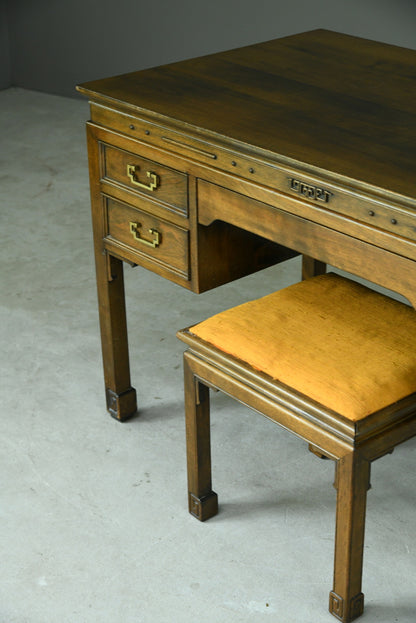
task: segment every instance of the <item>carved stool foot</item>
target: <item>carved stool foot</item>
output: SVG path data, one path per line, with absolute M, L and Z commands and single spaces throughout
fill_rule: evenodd
M 211 491 L 209 494 L 199 498 L 191 493 L 189 493 L 189 512 L 200 521 L 204 521 L 212 517 L 217 514 L 218 510 L 218 497 L 215 492 Z
M 110 389 L 106 390 L 107 409 L 112 417 L 120 421 L 125 421 L 135 414 L 137 410 L 136 390 L 134 388 L 130 388 L 122 393 L 118 394 Z
M 351 622 L 363 614 L 364 606 L 364 597 L 363 593 L 360 593 L 351 599 L 349 604 L 346 603 L 344 599 L 335 593 L 331 591 L 330 596 L 329 609 L 330 613 L 344 623 L 349 623 Z

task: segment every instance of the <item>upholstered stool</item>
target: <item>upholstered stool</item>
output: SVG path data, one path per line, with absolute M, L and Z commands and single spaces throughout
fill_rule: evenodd
M 209 387 L 216 388 L 258 411 L 306 441 L 317 455 L 335 460 L 337 497 L 334 575 L 333 590 L 330 594 L 330 612 L 339 619 L 347 623 L 362 614 L 364 601 L 361 587 L 366 498 L 372 461 L 392 451 L 395 446 L 416 434 L 416 310 L 336 274 L 326 274 L 306 280 L 265 297 L 223 312 L 197 325 L 179 332 L 177 336 L 189 346 L 184 356 L 189 505 L 190 513 L 202 521 L 217 513 L 217 496 L 211 489 Z

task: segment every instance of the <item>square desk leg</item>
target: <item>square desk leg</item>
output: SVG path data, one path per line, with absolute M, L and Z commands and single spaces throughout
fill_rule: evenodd
M 108 411 L 116 420 L 125 421 L 137 411 L 136 393 L 135 389 L 131 387 L 124 288 L 123 264 L 121 260 L 101 253 L 96 253 L 96 266 L 99 312 L 106 397 Z

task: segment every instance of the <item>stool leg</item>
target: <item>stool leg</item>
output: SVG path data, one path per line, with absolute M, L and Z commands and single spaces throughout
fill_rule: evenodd
M 212 491 L 211 472 L 210 427 L 210 413 L 209 388 L 196 378 L 192 370 L 191 363 L 186 352 L 184 358 L 185 402 L 186 432 L 187 456 L 188 486 L 189 512 L 201 521 L 208 519 L 216 514 L 218 510 L 218 503 L 217 494 Z
M 334 587 L 330 595 L 330 612 L 337 618 L 345 623 L 352 621 L 363 613 L 364 603 L 364 596 L 361 590 L 365 521 L 367 489 L 369 489 L 370 463 L 355 452 L 342 458 L 337 462 L 336 477 L 337 499 L 334 574 Z

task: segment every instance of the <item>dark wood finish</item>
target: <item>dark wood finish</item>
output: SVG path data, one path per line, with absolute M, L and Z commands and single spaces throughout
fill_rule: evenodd
M 110 244 L 116 245 L 121 256 L 128 246 L 132 257 L 138 263 L 147 261 L 162 264 L 168 270 L 179 273 L 187 280 L 189 272 L 188 230 L 163 220 L 143 210 L 137 209 L 109 198 L 107 204 L 108 234 L 104 242 L 107 249 Z M 157 232 L 160 241 L 158 246 L 153 248 L 147 244 L 155 238 L 151 231 Z M 134 223 L 137 225 L 135 233 L 131 232 L 130 223 Z
M 135 389 L 131 387 L 128 348 L 124 286 L 123 265 L 122 261 L 114 256 L 105 253 L 103 242 L 106 235 L 104 202 L 100 193 L 99 148 L 97 141 L 88 140 L 90 170 L 91 203 L 97 287 L 105 386 L 107 409 L 114 418 L 121 420 L 125 419 L 135 413 L 137 409 Z
M 156 200 L 161 203 L 165 202 L 187 215 L 188 199 L 187 176 L 183 174 L 146 159 L 141 158 L 136 154 L 132 154 L 108 145 L 104 145 L 104 180 L 120 184 L 132 191 Z M 140 175 L 137 180 L 142 186 L 135 185 L 127 173 L 127 168 L 130 164 L 139 169 Z M 158 186 L 153 190 L 145 188 L 149 183 L 147 171 L 158 177 Z
M 317 260 L 306 255 L 303 255 L 302 260 L 302 279 L 307 279 L 316 276 L 320 275 L 325 274 L 327 266 L 324 262 Z
M 405 296 L 414 300 L 416 279 L 416 244 L 408 245 L 413 248 L 407 251 L 408 241 L 398 238 L 390 242 L 386 233 L 355 223 L 355 230 L 351 226 L 349 233 L 345 233 L 343 225 L 346 221 L 340 219 L 336 214 L 337 230 L 326 227 L 332 217 L 327 212 L 321 215 L 320 222 L 315 222 L 320 208 L 306 206 L 308 214 L 302 215 L 303 205 L 298 208 L 296 199 L 282 197 L 279 208 L 253 199 L 249 196 L 200 180 L 198 186 L 199 221 L 207 226 L 220 218 L 262 236 L 266 236 L 288 247 L 296 249 L 305 255 L 315 257 L 319 260 L 358 275 L 392 290 L 397 290 L 400 278 L 400 289 Z M 284 209 L 286 203 L 290 203 L 290 208 Z M 312 211 L 316 218 L 312 220 Z
M 125 419 L 132 411 L 124 301 L 121 260 L 139 264 L 195 292 L 204 291 L 300 253 L 305 256 L 302 269 L 304 278 L 323 271 L 326 262 L 403 294 L 416 306 L 416 200 L 415 196 L 416 162 L 416 83 L 415 78 L 416 52 L 328 31 L 318 30 L 165 66 L 85 83 L 77 88 L 91 100 L 91 121 L 88 126 L 91 191 L 100 316 L 107 395 L 130 396 L 127 408 L 120 407 L 125 398 L 116 409 L 116 418 Z M 159 260 L 167 246 L 140 253 L 123 239 L 126 225 L 119 222 L 115 238 L 108 233 L 107 197 L 170 225 L 170 232 L 188 232 L 181 251 L 175 243 L 168 252 L 179 257 Z M 138 182 L 147 183 L 147 171 L 157 174 L 160 183 L 154 191 L 132 184 L 126 176 L 127 164 L 138 165 Z
M 330 594 L 329 610 L 334 616 L 345 623 L 349 623 L 362 614 L 364 605 L 364 596 L 361 590 L 366 506 L 366 497 L 369 484 L 371 462 L 393 450 L 396 445 L 416 435 L 416 393 L 355 423 L 312 400 L 198 338 L 187 330 L 178 332 L 178 337 L 190 347 L 184 354 L 185 388 L 185 405 L 187 440 L 189 512 L 203 522 L 217 513 L 218 495 L 212 491 L 211 473 L 209 388 L 220 390 L 263 415 L 307 442 L 310 450 L 319 457 L 334 459 L 336 467 L 335 486 L 337 490 L 336 526 L 333 589 Z
M 211 478 L 210 418 L 209 388 L 200 382 L 195 377 L 191 368 L 184 359 L 184 366 L 186 413 L 188 414 L 186 420 L 186 434 L 188 453 L 187 453 L 189 493 L 189 512 L 203 522 L 217 513 L 218 509 L 217 494 L 212 491 Z
M 370 461 L 359 452 L 353 451 L 340 458 L 336 465 L 336 476 L 335 485 L 337 489 L 336 523 L 334 569 L 334 587 L 330 595 L 330 612 L 343 621 L 352 621 L 363 613 L 364 607 L 364 596 L 361 591 L 365 525 L 366 503 L 366 495 L 370 485 Z
M 144 113 L 161 122 L 175 120 L 182 131 L 186 124 L 201 132 L 202 137 L 213 137 L 221 133 L 228 144 L 244 144 L 303 163 L 409 197 L 414 197 L 413 179 L 415 172 L 414 146 L 416 141 L 414 99 L 415 92 L 414 71 L 416 52 L 323 30 L 318 30 L 281 39 L 129 74 L 91 82 L 82 86 L 82 91 L 95 101 L 135 114 Z

